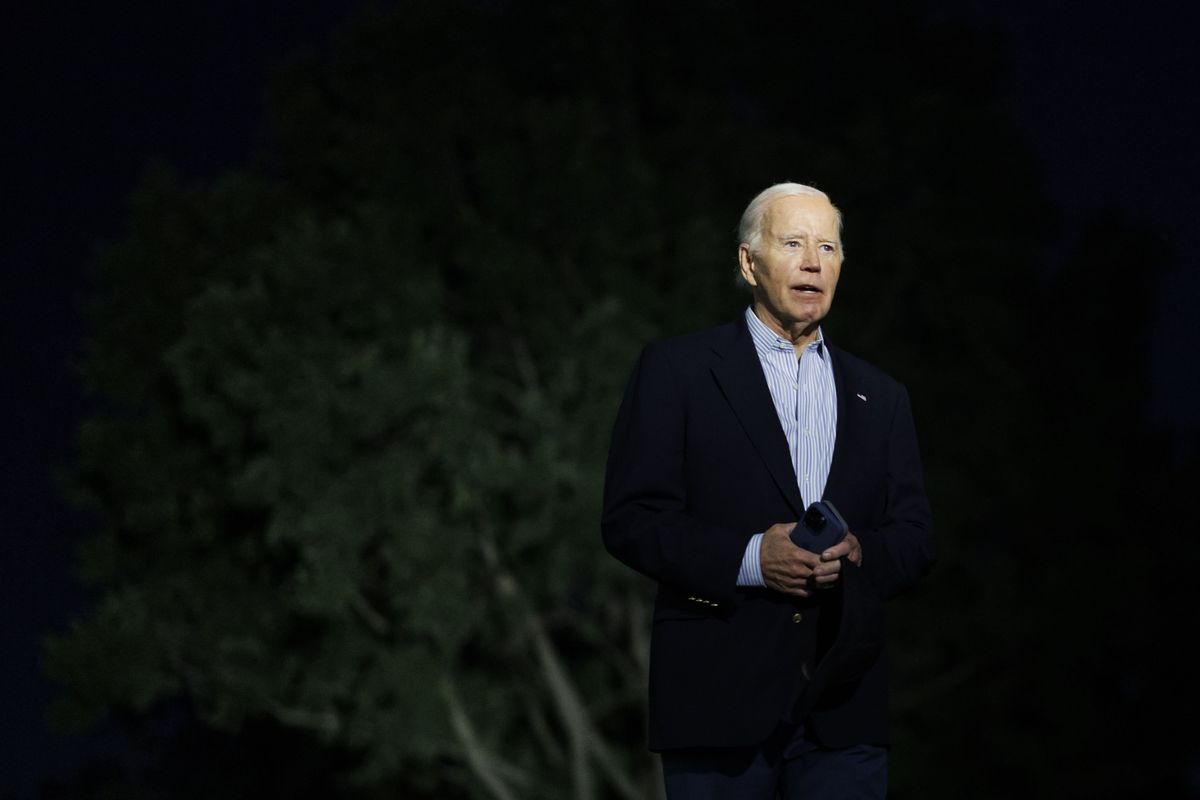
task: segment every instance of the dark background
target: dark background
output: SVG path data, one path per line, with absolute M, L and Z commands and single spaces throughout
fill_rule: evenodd
M 70 777 L 89 758 L 112 755 L 124 746 L 109 729 L 81 737 L 55 736 L 46 731 L 45 714 L 54 690 L 39 670 L 42 635 L 64 628 L 89 602 L 73 574 L 74 549 L 91 521 L 69 509 L 55 480 L 70 464 L 83 398 L 75 367 L 81 355 L 82 309 L 96 247 L 121 235 L 129 197 L 150 159 L 167 161 L 188 179 L 209 179 L 247 162 L 261 131 L 266 82 L 273 65 L 305 51 L 328 49 L 331 30 L 353 12 L 355 4 L 333 3 L 212 3 L 171 7 L 137 3 L 106 7 L 83 3 L 22 9 L 4 30 L 5 164 L 5 227 L 0 322 L 10 380 L 3 394 L 4 418 L 11 422 L 6 436 L 2 594 L 4 658 L 3 746 L 0 750 L 0 787 L 27 797 L 41 779 Z
M 90 759 L 121 752 L 123 741 L 109 729 L 74 736 L 48 733 L 43 716 L 55 690 L 39 671 L 40 637 L 64 629 L 89 603 L 72 574 L 73 550 L 92 523 L 64 502 L 53 478 L 72 461 L 75 427 L 85 406 L 72 364 L 79 358 L 84 325 L 79 311 L 96 245 L 122 235 L 126 203 L 150 159 L 162 159 L 188 180 L 208 180 L 244 164 L 261 141 L 264 92 L 271 68 L 298 53 L 327 50 L 331 30 L 355 13 L 356 4 L 206 3 L 184 8 L 84 5 L 27 11 L 4 27 L 4 246 L 0 314 L 8 380 L 2 394 L 6 421 L 1 607 L 4 650 L 0 791 L 27 798 L 41 780 L 69 777 Z M 1195 300 L 1200 284 L 1200 240 L 1194 221 L 1200 175 L 1194 108 L 1200 62 L 1191 39 L 1194 20 L 1164 3 L 1121 4 L 953 3 L 942 0 L 928 10 L 929 19 L 982 32 L 998 41 L 1004 62 L 1002 96 L 1030 150 L 1054 218 L 1047 247 L 1030 248 L 1028 231 L 1012 230 L 1010 258 L 1052 273 L 1083 230 L 1110 213 L 1144 231 L 1144 239 L 1116 239 L 1122 271 L 1097 290 L 1115 296 L 1147 284 L 1154 302 L 1144 354 L 1151 366 L 1137 422 L 1161 431 L 1171 447 L 1161 456 L 1182 462 L 1195 456 L 1200 421 Z M 1103 320 L 1081 340 L 1101 351 L 1124 336 L 1122 319 Z M 1142 241 L 1166 248 L 1166 265 L 1150 273 L 1143 262 Z M 1039 287 L 1012 285 L 1015 314 Z M 838 64 L 837 69 L 887 69 L 887 65 Z M 1012 337 L 1021 339 L 1023 319 L 1015 319 Z M 806 32 L 798 32 L 790 46 L 802 47 Z M 1039 341 L 1023 343 L 1036 358 Z

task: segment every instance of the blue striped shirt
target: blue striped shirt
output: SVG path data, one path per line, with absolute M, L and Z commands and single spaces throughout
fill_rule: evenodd
M 793 344 L 770 329 L 748 307 L 746 319 L 788 447 L 801 495 L 807 505 L 822 497 L 829 471 L 836 437 L 837 412 L 836 389 L 830 357 L 819 328 L 816 340 L 807 346 L 801 358 L 797 359 Z M 760 544 L 763 533 L 757 533 L 748 543 L 736 583 L 741 586 L 764 586 L 759 559 Z

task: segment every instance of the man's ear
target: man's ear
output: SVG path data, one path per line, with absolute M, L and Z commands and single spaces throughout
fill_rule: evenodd
M 746 283 L 753 287 L 757 286 L 753 256 L 750 247 L 747 243 L 740 243 L 738 250 L 738 257 L 741 274 Z

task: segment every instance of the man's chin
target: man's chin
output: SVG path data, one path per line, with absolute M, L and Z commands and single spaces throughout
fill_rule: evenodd
M 817 326 L 825 316 L 825 309 L 817 308 L 801 308 L 794 309 L 788 327 L 793 330 L 802 330 L 807 331 Z

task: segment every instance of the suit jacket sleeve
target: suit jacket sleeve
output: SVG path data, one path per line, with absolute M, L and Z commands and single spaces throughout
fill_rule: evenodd
M 755 531 L 720 530 L 689 515 L 687 468 L 687 383 L 662 342 L 645 348 L 627 385 L 614 428 L 606 472 L 602 532 L 606 548 L 618 559 L 645 575 L 684 594 L 694 595 L 722 605 L 737 602 L 736 582 L 746 545 Z
M 934 548 L 931 513 L 924 486 L 923 473 L 916 432 L 907 391 L 901 387 L 891 420 L 887 443 L 884 508 L 880 526 L 856 532 L 863 551 L 863 567 L 873 585 L 884 600 L 912 587 L 928 571 L 934 560 Z

